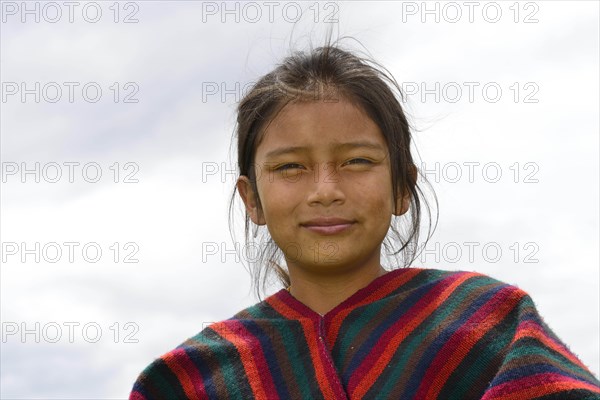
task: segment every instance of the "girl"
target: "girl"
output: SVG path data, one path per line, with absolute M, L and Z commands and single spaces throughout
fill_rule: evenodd
M 411 153 L 411 132 L 399 101 L 400 89 L 394 78 L 376 63 L 330 44 L 307 53 L 295 53 L 259 81 L 238 105 L 237 131 L 239 178 L 236 186 L 246 208 L 246 244 L 261 234 L 269 239 L 254 270 L 256 288 L 273 271 L 285 288 L 226 320 L 212 324 L 147 367 L 135 382 L 130 399 L 475 399 L 600 399 L 600 383 L 541 319 L 530 297 L 524 291 L 481 274 L 417 268 L 384 269 L 381 263 L 382 246 L 390 255 L 402 255 L 404 268 L 414 260 L 419 234 L 422 195 Z M 410 222 L 410 229 L 403 231 L 402 221 Z

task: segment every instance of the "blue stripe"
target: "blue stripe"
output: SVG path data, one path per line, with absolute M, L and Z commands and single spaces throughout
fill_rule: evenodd
M 216 398 L 217 394 L 215 391 L 215 384 L 213 380 L 213 374 L 209 368 L 208 369 L 207 363 L 202 357 L 203 353 L 208 353 L 205 351 L 200 351 L 197 347 L 185 346 L 184 349 L 186 353 L 195 366 L 198 370 L 202 377 L 205 390 L 206 393 L 209 398 Z M 216 355 L 213 358 L 215 362 L 218 362 Z M 212 355 L 212 347 L 210 352 Z
M 544 364 L 537 363 L 513 368 L 497 375 L 494 380 L 494 385 L 498 385 L 513 380 L 528 376 L 532 374 L 543 373 L 556 373 L 562 375 L 567 376 L 579 381 L 583 379 L 590 383 L 595 384 L 591 381 L 589 381 L 579 375 L 573 373 L 568 370 L 564 370 L 550 364 Z M 539 348 L 550 352 L 555 355 L 559 362 L 565 365 L 569 365 L 574 367 L 576 366 L 561 354 L 546 346 L 544 344 L 533 338 L 525 338 L 520 340 L 515 344 L 515 348 L 522 345 L 528 348 Z M 537 356 L 542 357 L 544 356 L 538 353 Z M 552 359 L 548 358 L 549 363 Z
M 460 329 L 472 315 L 476 313 L 479 309 L 501 290 L 507 286 L 505 284 L 491 288 L 490 290 L 483 293 L 468 307 L 464 311 L 454 322 L 449 325 L 442 331 L 438 335 L 420 357 L 418 362 L 407 383 L 404 393 L 415 393 L 418 389 L 428 368 L 444 346 L 456 331 Z M 435 312 L 442 312 L 444 307 L 440 307 Z M 409 370 L 405 372 L 411 373 Z
M 252 334 L 260 343 L 262 347 L 265 360 L 273 378 L 274 384 L 280 398 L 288 399 L 291 398 L 287 388 L 285 379 L 282 375 L 276 355 L 273 349 L 274 346 L 269 337 L 256 322 L 255 320 L 250 320 L 246 319 L 240 321 Z M 266 371 L 258 371 L 262 374 Z M 273 328 L 272 324 L 269 328 Z
M 435 286 L 441 282 L 433 282 L 419 287 L 415 290 L 405 299 L 400 303 L 394 312 L 393 312 L 377 326 L 375 330 L 371 332 L 367 338 L 359 348 L 351 359 L 343 376 L 344 381 L 349 382 L 350 378 L 361 364 L 366 356 L 370 354 L 382 335 L 395 323 L 428 292 Z M 380 309 L 385 308 L 388 302 L 394 298 L 389 297 L 385 299 L 386 303 L 378 302 L 373 305 Z M 357 336 L 361 335 L 360 331 Z

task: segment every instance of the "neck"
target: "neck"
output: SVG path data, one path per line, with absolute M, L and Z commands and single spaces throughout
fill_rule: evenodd
M 355 271 L 352 271 L 337 275 L 319 276 L 308 274 L 301 270 L 294 268 L 289 268 L 291 286 L 287 290 L 298 300 L 322 316 L 338 305 L 357 291 L 366 286 L 375 279 L 388 271 L 378 264 L 370 268 L 364 267 Z

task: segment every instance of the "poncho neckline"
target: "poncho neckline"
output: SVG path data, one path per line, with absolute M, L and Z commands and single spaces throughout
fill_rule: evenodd
M 397 288 L 389 284 L 395 282 L 403 275 L 412 269 L 407 268 L 399 268 L 387 272 L 375 278 L 365 286 L 359 289 L 340 303 L 324 314 L 320 314 L 308 306 L 292 295 L 289 291 L 284 288 L 263 300 L 276 309 L 281 309 L 281 305 L 285 305 L 288 311 L 292 311 L 296 319 L 308 318 L 316 322 L 322 319 L 328 321 L 332 319 L 343 310 L 347 310 L 355 308 L 367 302 L 371 302 L 382 299 Z M 423 269 L 412 268 L 414 271 Z M 290 315 L 288 312 L 283 315 Z M 389 290 L 385 289 L 389 285 Z

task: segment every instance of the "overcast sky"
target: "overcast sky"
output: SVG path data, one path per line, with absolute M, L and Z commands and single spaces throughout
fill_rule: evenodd
M 225 319 L 257 301 L 250 289 L 250 277 L 234 254 L 227 226 L 227 205 L 235 180 L 230 145 L 237 103 L 250 84 L 272 69 L 289 52 L 321 43 L 328 25 L 334 24 L 335 35 L 357 38 L 341 42 L 350 48 L 368 52 L 391 72 L 407 93 L 406 109 L 412 122 L 419 166 L 432 184 L 440 202 L 440 223 L 425 252 L 412 266 L 482 272 L 528 291 L 549 326 L 598 377 L 600 371 L 599 218 L 599 3 L 594 1 L 428 3 L 425 10 L 421 2 L 277 2 L 227 3 L 184 1 L 99 2 L 89 3 L 2 2 L 1 55 L 2 100 L 1 105 L 1 314 L 2 324 L 0 397 L 8 399 L 126 399 L 137 374 L 154 359 L 200 331 L 208 323 Z

